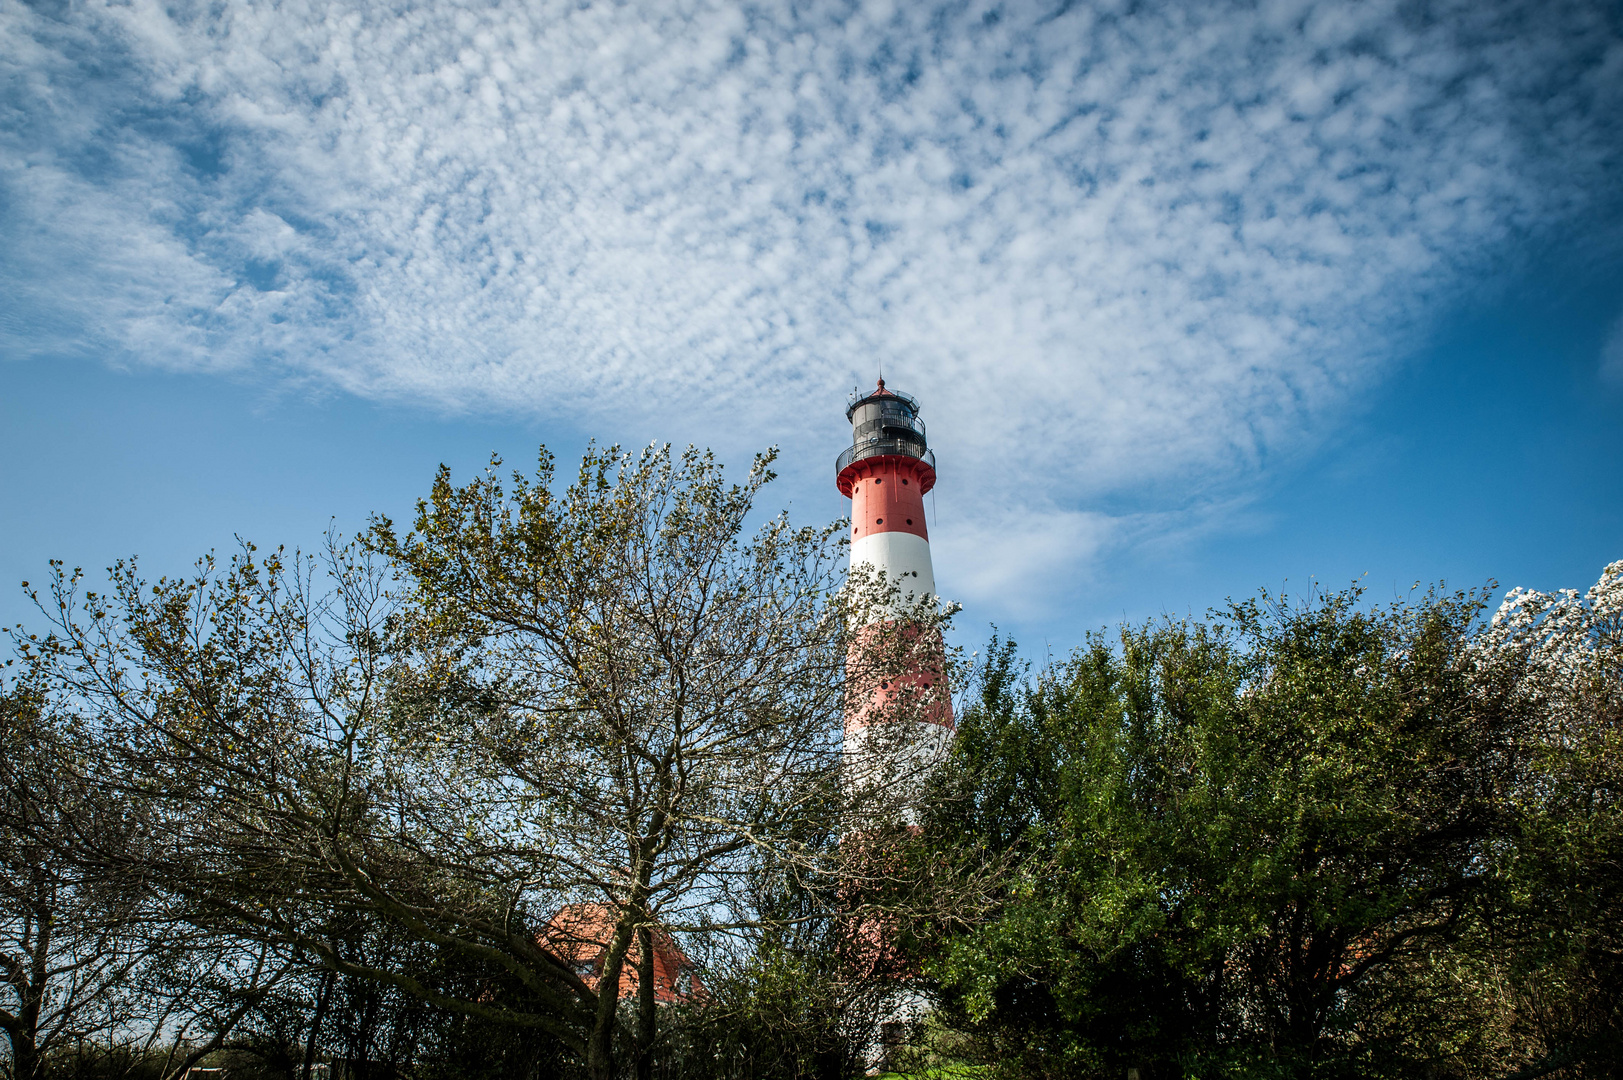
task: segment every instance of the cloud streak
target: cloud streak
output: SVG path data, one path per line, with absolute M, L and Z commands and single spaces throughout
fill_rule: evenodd
M 1568 224 L 1592 207 L 1623 147 L 1623 49 L 1614 20 L 1593 5 L 1211 4 L 453 4 L 72 5 L 1 9 L 3 282 L 15 301 L 0 330 L 11 353 L 95 352 L 128 363 L 307 380 L 364 396 L 547 415 L 685 417 L 727 403 L 743 421 L 715 439 L 696 421 L 670 420 L 677 438 L 785 444 L 792 457 L 822 454 L 837 435 L 839 394 L 880 365 L 920 396 L 965 507 L 1011 505 L 1033 522 L 1039 577 L 1068 573 L 1112 538 L 1297 445 L 1382 369 L 1383 356 L 1491 263 L 1507 240 Z M 993 516 L 966 511 L 948 524 L 944 553 L 997 530 Z M 1020 588 L 962 560 L 973 593 L 1018 598 Z M 1125 505 L 1114 517 L 1087 510 L 1099 498 Z

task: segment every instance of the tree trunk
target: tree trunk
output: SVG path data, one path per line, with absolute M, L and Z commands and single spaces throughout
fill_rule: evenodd
M 336 973 L 330 969 L 325 973 L 318 995 L 316 1008 L 307 1042 L 302 1069 L 302 1080 L 311 1080 L 318 1035 L 325 1014 Z M 336 1080 L 330 1076 L 327 1080 Z
M 32 913 L 37 930 L 26 979 L 19 977 L 13 985 L 21 1004 L 15 1030 L 10 1032 L 13 1050 L 14 1076 L 19 1080 L 42 1080 L 44 1061 L 38 1047 L 39 1023 L 49 978 L 48 965 L 53 936 L 53 912 L 44 899 L 50 894 L 36 884 L 35 899 L 37 905 Z
M 622 916 L 607 952 L 597 991 L 598 1000 L 596 1017 L 587 1045 L 587 1070 L 590 1080 L 615 1080 L 613 1049 L 613 1039 L 617 1021 L 617 1010 L 625 957 L 630 945 L 632 934 L 628 918 Z
M 652 929 L 645 923 L 637 930 L 639 953 L 637 964 L 638 979 L 636 1073 L 637 1080 L 652 1080 L 654 1042 L 656 1027 L 656 1009 Z
M 21 1035 L 10 1033 L 15 1080 L 41 1080 L 43 1063 L 32 1038 L 25 1034 Z

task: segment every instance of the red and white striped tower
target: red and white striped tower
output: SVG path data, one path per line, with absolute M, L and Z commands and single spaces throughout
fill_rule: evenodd
M 858 582 L 882 574 L 887 595 L 862 617 L 865 625 L 855 632 L 847 662 L 847 703 L 844 737 L 848 774 L 862 802 L 870 784 L 889 814 L 899 810 L 901 825 L 917 825 L 910 797 L 929 768 L 944 758 L 953 735 L 954 719 L 944 672 L 944 649 L 939 629 L 932 623 L 921 626 L 920 616 L 936 608 L 936 593 L 923 500 L 936 482 L 935 462 L 915 398 L 887 389 L 882 378 L 873 392 L 852 394 L 846 414 L 853 427 L 852 445 L 836 460 L 837 486 L 852 502 L 852 578 Z M 883 919 L 870 919 L 856 926 L 847 960 L 869 975 L 886 969 L 895 983 L 881 1006 L 876 1028 L 869 1033 L 865 1054 L 870 1075 L 889 1067 L 889 1058 L 908 1028 L 922 1018 L 928 1007 L 905 960 L 889 947 L 890 934 Z M 846 840 L 861 844 L 862 824 L 855 823 Z
M 888 389 L 881 377 L 874 392 L 852 394 L 846 412 L 853 429 L 851 446 L 839 456 L 836 464 L 838 489 L 852 500 L 851 563 L 854 577 L 882 573 L 895 601 L 869 615 L 871 621 L 886 620 L 889 613 L 918 605 L 934 607 L 936 593 L 923 500 L 936 482 L 935 456 L 929 447 L 916 398 Z M 882 742 L 889 749 L 882 754 L 895 766 L 928 766 L 943 755 L 955 729 L 952 707 L 942 668 L 942 650 L 939 629 L 923 629 L 929 640 L 917 642 L 909 669 L 881 682 L 860 679 L 851 665 L 847 667 L 857 692 L 851 696 L 845 722 L 846 755 L 861 772 L 871 744 Z M 913 730 L 885 732 L 885 740 L 874 739 L 873 724 L 907 723 Z M 907 707 L 895 710 L 898 690 L 905 691 Z M 861 649 L 864 638 L 859 633 L 855 647 Z

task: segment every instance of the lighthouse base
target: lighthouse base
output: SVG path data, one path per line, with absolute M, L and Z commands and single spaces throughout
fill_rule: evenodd
M 862 1054 L 865 1075 L 874 1076 L 901 1070 L 907 1063 L 901 1059 L 935 1004 L 919 987 L 904 985 L 886 992 L 877 1009 L 878 1018 L 870 1031 Z

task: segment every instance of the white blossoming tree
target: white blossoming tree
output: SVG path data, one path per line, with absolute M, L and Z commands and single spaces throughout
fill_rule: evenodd
M 1608 564 L 1598 581 L 1582 597 L 1574 588 L 1545 593 L 1518 587 L 1507 593 L 1482 640 L 1484 645 L 1501 650 L 1524 650 L 1529 662 L 1527 688 L 1549 707 L 1551 716 L 1569 722 L 1581 715 L 1593 718 L 1592 707 L 1610 699 L 1615 707 L 1623 655 L 1623 559 Z
M 1623 1060 L 1623 559 L 1609 564 L 1588 592 L 1511 589 L 1479 640 L 1481 646 L 1522 660 L 1521 690 L 1533 700 L 1541 725 L 1535 753 L 1526 762 L 1514 852 L 1500 872 L 1506 886 L 1505 904 L 1492 925 L 1492 935 L 1515 946 L 1507 952 L 1488 951 L 1499 958 L 1495 981 L 1509 992 L 1500 1037 L 1524 1075 L 1603 1075 L 1586 1071 L 1603 1062 Z

